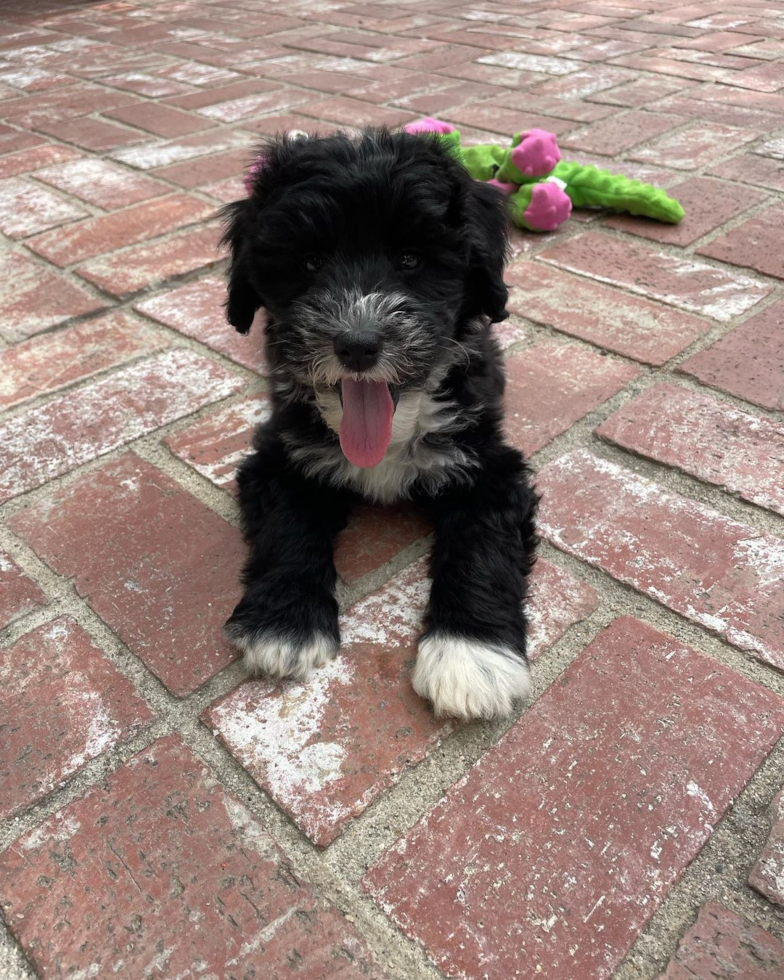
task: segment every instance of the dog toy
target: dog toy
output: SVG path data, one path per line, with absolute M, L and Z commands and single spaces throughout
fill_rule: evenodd
M 493 145 L 461 146 L 459 131 L 448 123 L 428 117 L 405 127 L 406 133 L 434 133 L 445 143 L 474 179 L 490 183 L 507 195 L 512 219 L 519 227 L 538 232 L 552 232 L 570 216 L 573 206 L 601 208 L 645 216 L 669 223 L 678 223 L 684 216 L 683 207 L 660 188 L 588 165 L 562 161 L 555 135 L 545 130 L 533 129 L 515 135 L 509 148 Z

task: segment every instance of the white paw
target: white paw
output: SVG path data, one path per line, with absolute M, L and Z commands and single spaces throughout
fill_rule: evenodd
M 465 719 L 492 719 L 510 716 L 515 700 L 527 698 L 530 685 L 528 667 L 521 657 L 511 649 L 473 639 L 441 633 L 425 637 L 420 641 L 412 681 L 416 693 L 432 702 L 436 716 L 450 716 Z
M 335 657 L 340 646 L 334 638 L 322 633 L 314 634 L 306 643 L 298 644 L 281 636 L 267 635 L 254 635 L 231 628 L 227 631 L 231 641 L 244 653 L 244 661 L 250 673 L 257 674 L 264 674 L 277 678 L 291 677 L 300 680 L 306 680 L 312 670 L 323 665 Z

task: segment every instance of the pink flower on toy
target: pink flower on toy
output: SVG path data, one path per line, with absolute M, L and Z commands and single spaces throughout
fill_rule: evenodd
M 253 185 L 255 178 L 266 165 L 266 157 L 262 152 L 255 160 L 246 172 L 244 178 L 245 189 L 248 195 L 252 194 Z
M 520 143 L 511 150 L 511 160 L 515 167 L 528 178 L 538 178 L 550 173 L 561 158 L 554 133 L 535 128 L 521 134 L 522 138 Z
M 512 183 L 507 183 L 499 181 L 495 179 L 487 180 L 487 183 L 495 187 L 504 194 L 508 196 L 519 189 L 519 185 Z
M 404 127 L 404 131 L 409 134 L 428 133 L 446 134 L 453 132 L 455 127 L 449 123 L 438 120 L 432 117 L 425 117 L 424 119 L 408 124 Z
M 557 183 L 544 182 L 533 186 L 531 201 L 523 216 L 532 229 L 536 231 L 554 231 L 565 221 L 569 218 L 572 210 L 572 202 L 568 196 Z

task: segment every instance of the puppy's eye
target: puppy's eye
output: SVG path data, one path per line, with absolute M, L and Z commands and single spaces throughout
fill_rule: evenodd
M 420 255 L 412 251 L 405 251 L 400 254 L 398 258 L 398 265 L 401 269 L 408 270 L 414 269 L 420 264 L 421 260 Z
M 303 265 L 307 271 L 313 273 L 319 270 L 323 264 L 323 260 L 320 256 L 313 254 L 305 256 L 303 260 Z

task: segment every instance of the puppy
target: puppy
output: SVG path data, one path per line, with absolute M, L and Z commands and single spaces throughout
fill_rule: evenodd
M 380 503 L 414 499 L 429 510 L 436 535 L 431 561 L 432 589 L 413 675 L 414 690 L 432 702 L 436 714 L 469 718 L 505 717 L 529 689 L 524 602 L 535 546 L 534 515 L 537 501 L 522 454 L 506 444 L 502 434 L 503 368 L 490 325 L 507 317 L 503 269 L 508 244 L 504 198 L 491 186 L 473 181 L 436 138 L 377 129 L 356 138 L 277 139 L 265 148 L 253 172 L 249 196 L 224 209 L 231 256 L 226 310 L 230 324 L 247 333 L 260 306 L 267 310 L 266 349 L 272 380 L 272 417 L 255 432 L 254 451 L 239 468 L 238 485 L 249 557 L 244 573 L 245 594 L 227 623 L 227 632 L 253 670 L 277 677 L 303 678 L 338 652 L 339 636 L 333 542 L 358 495 Z

